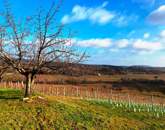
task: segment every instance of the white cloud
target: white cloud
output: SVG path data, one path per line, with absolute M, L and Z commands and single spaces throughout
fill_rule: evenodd
M 151 24 L 158 25 L 165 25 L 165 5 L 160 6 L 158 9 L 157 9 L 150 13 L 149 17 L 148 15 L 148 20 Z
M 126 26 L 130 23 L 133 23 L 137 21 L 139 17 L 137 15 L 133 14 L 129 15 L 115 12 L 114 11 L 110 11 L 105 8 L 108 4 L 108 1 L 105 1 L 101 6 L 95 7 L 88 7 L 79 5 L 75 5 L 72 9 L 71 13 L 69 14 L 64 15 L 61 20 L 62 23 L 66 24 L 74 22 L 82 21 L 87 20 L 95 24 L 98 24 L 103 25 L 107 24 L 111 22 L 115 24 L 113 25 L 120 26 L 118 27 Z
M 165 30 L 162 30 L 160 33 L 160 37 L 163 38 L 165 38 Z
M 147 53 L 159 51 L 165 48 L 161 42 L 159 41 L 153 42 L 155 41 L 149 41 L 142 39 L 118 39 L 118 40 L 107 38 L 94 38 L 92 39 L 88 39 L 84 40 L 78 39 L 72 39 L 72 43 L 77 46 L 86 47 L 103 48 L 108 48 L 113 52 L 118 51 L 122 49 L 127 49 L 131 51 L 142 53 L 144 52 Z
M 93 23 L 97 23 L 103 25 L 108 23 L 114 18 L 115 14 L 105 9 L 106 5 L 107 7 L 108 2 L 106 2 L 108 1 L 104 2 L 101 6 L 93 8 L 89 8 L 84 6 L 76 5 L 73 7 L 71 14 L 67 14 L 62 18 L 61 22 L 65 24 L 69 23 L 74 22 L 85 20 L 88 20 L 92 22 Z
M 120 39 L 122 40 L 117 40 L 116 43 L 117 47 L 120 48 L 124 48 L 128 46 L 129 44 L 129 40 L 127 39 Z
M 159 42 L 151 42 L 140 39 L 136 39 L 138 40 L 135 40 L 133 44 L 133 48 L 138 50 L 145 51 L 157 51 L 162 49 L 163 47 L 161 43 Z
M 162 30 L 159 35 L 158 40 L 162 42 L 161 43 L 165 45 L 165 30 Z
M 108 38 L 101 39 L 97 38 L 99 39 L 92 39 L 84 40 L 74 39 L 74 41 L 73 42 L 77 45 L 85 47 L 101 47 L 105 48 L 110 47 L 111 43 L 112 45 L 112 40 Z
M 146 39 L 150 37 L 150 34 L 148 33 L 144 33 L 143 39 L 144 37 Z
M 86 47 L 94 47 L 107 48 L 111 48 L 115 49 L 113 48 L 117 49 L 126 48 L 129 44 L 129 40 L 127 39 L 123 39 L 115 40 L 108 38 L 94 38 L 85 40 L 77 39 L 72 39 L 72 43 L 79 46 Z
M 106 49 L 112 52 L 118 52 L 124 50 L 122 51 L 127 51 L 130 53 L 135 52 L 133 53 L 140 54 L 149 54 L 162 51 L 165 50 L 165 30 L 163 30 L 154 38 L 148 38 L 150 37 L 150 33 L 146 32 L 142 38 L 133 38 L 121 39 L 103 38 L 98 38 L 84 39 L 86 40 L 80 39 L 72 39 L 72 43 L 77 46 L 85 47 L 89 47 L 100 48 Z

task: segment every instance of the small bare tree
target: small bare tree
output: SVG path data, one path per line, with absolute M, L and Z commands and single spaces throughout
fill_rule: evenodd
M 3 19 L 3 23 L 1 23 L 0 28 L 0 58 L 8 65 L 17 70 L 20 74 L 24 76 L 26 80 L 25 91 L 25 97 L 30 96 L 31 92 L 31 88 L 33 84 L 35 75 L 45 68 L 53 68 L 54 70 L 53 64 L 60 63 L 77 63 L 83 60 L 86 54 L 83 51 L 82 53 L 69 44 L 71 43 L 71 34 L 69 30 L 67 34 L 63 24 L 58 24 L 56 19 L 56 15 L 61 5 L 61 1 L 57 4 L 53 3 L 48 11 L 44 11 L 40 9 L 37 14 L 31 17 L 27 17 L 23 20 L 17 20 L 12 13 L 7 3 L 4 13 L 2 15 Z

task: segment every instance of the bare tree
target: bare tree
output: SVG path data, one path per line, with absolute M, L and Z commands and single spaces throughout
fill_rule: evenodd
M 33 16 L 27 17 L 23 20 L 19 20 L 12 14 L 8 4 L 4 6 L 6 7 L 4 13 L 2 14 L 4 22 L 0 24 L 0 57 L 5 63 L 13 68 L 26 78 L 25 93 L 25 97 L 30 96 L 31 92 L 31 88 L 34 82 L 34 76 L 38 73 L 45 68 L 54 68 L 53 64 L 58 63 L 77 63 L 82 61 L 85 57 L 85 53 L 75 49 L 74 47 L 70 45 L 71 41 L 71 35 L 70 31 L 66 32 L 63 24 L 57 22 L 56 15 L 58 12 L 61 5 L 61 1 L 59 1 L 58 4 L 53 3 L 48 11 L 44 11 L 41 9 Z

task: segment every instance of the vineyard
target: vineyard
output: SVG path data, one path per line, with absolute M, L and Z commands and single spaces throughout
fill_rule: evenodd
M 156 96 L 151 96 L 145 95 L 147 96 L 141 96 L 128 93 L 120 93 L 112 89 L 102 88 L 82 87 L 77 86 L 57 85 L 35 84 L 33 87 L 33 93 L 36 93 L 50 96 L 63 97 L 75 97 L 81 99 L 96 101 L 101 102 L 107 102 L 116 108 L 123 108 L 123 110 L 137 112 L 148 112 L 153 114 L 153 116 L 155 116 L 159 118 L 161 116 L 165 116 L 165 99 L 164 97 Z M 1 88 L 9 88 L 23 90 L 24 84 L 23 82 L 19 82 L 15 83 L 9 82 L 8 83 L 4 82 L 0 84 Z M 9 96 L 10 98 L 10 94 L 9 92 Z
M 51 96 L 63 96 L 74 97 L 78 97 L 82 99 L 106 99 L 118 102 L 130 102 L 142 104 L 148 104 L 161 106 L 165 106 L 165 100 L 164 96 L 160 96 L 150 95 L 152 96 L 146 95 L 140 96 L 133 93 L 121 92 L 120 93 L 117 91 L 111 88 L 95 87 L 91 87 L 71 85 L 61 85 L 39 84 L 35 84 L 32 89 L 33 93 L 38 93 Z M 7 88 L 24 89 L 24 83 L 22 82 L 15 82 L 17 83 L 9 82 L 1 82 L 0 86 L 2 87 L 0 88 Z

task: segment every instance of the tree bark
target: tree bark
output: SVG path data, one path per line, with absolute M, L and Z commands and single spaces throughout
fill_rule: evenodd
M 3 77 L 0 75 L 0 82 L 2 82 Z
M 31 88 L 34 82 L 33 81 L 33 75 L 32 74 L 28 74 L 24 77 L 26 77 L 26 81 L 24 82 L 26 82 L 25 89 L 25 93 L 24 97 L 29 97 L 31 94 Z

